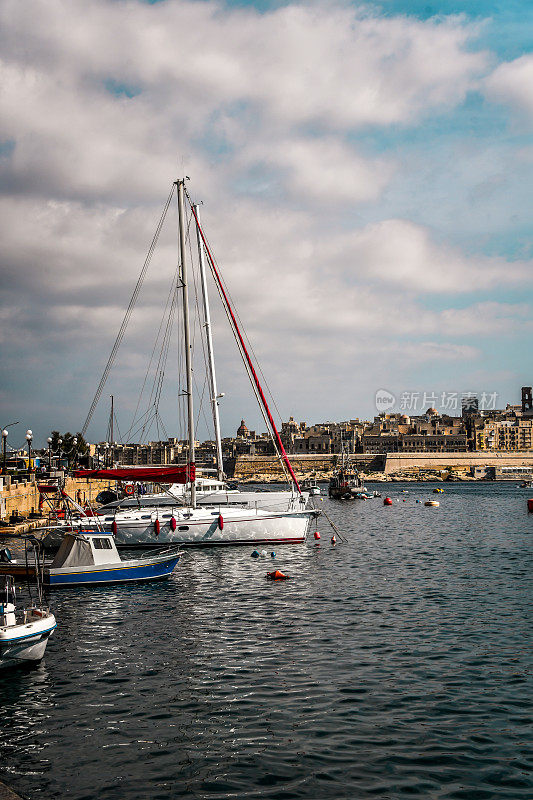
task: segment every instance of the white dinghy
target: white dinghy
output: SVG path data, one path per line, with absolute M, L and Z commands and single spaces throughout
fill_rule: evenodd
M 0 591 L 0 667 L 8 667 L 27 662 L 39 662 L 44 655 L 49 638 L 56 627 L 56 621 L 54 615 L 43 605 L 40 589 L 38 602 L 29 606 L 21 613 L 17 615 L 16 604 L 16 593 L 13 576 L 5 576 L 5 582 L 3 587 Z

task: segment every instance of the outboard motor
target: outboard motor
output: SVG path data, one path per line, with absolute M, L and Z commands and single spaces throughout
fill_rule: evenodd
M 9 563 L 12 561 L 12 557 L 10 549 L 6 547 L 1 549 L 0 550 L 0 562 L 3 563 Z

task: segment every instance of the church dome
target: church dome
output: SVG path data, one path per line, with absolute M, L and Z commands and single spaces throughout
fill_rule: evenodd
M 244 420 L 241 420 L 241 424 L 238 429 L 237 432 L 237 436 L 240 437 L 244 438 L 248 435 L 249 431 L 246 425 Z

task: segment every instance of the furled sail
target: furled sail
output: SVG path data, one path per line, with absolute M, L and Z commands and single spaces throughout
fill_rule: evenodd
M 176 465 L 161 467 L 130 467 L 107 469 L 77 470 L 73 473 L 75 478 L 93 478 L 117 480 L 132 481 L 149 481 L 159 483 L 181 483 L 183 484 L 194 481 L 196 477 L 195 464 L 189 464 L 185 465 Z

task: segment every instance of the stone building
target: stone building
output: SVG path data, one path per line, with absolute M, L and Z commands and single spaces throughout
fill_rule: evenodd
M 467 435 L 463 420 L 459 417 L 442 416 L 433 408 L 428 408 L 424 415 L 410 417 L 404 414 L 380 414 L 365 430 L 361 438 L 363 452 L 372 453 L 401 452 L 463 452 L 467 450 Z

